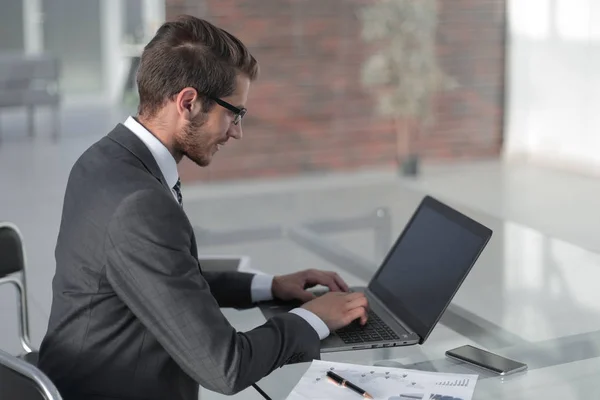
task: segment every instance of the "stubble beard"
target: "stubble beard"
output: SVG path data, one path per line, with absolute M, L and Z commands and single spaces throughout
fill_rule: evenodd
M 180 145 L 183 154 L 200 167 L 205 167 L 209 165 L 212 158 L 212 154 L 210 150 L 210 144 L 206 141 L 211 139 L 202 129 L 206 119 L 204 115 L 200 114 L 196 118 L 192 119 L 184 129 L 182 137 L 180 139 Z

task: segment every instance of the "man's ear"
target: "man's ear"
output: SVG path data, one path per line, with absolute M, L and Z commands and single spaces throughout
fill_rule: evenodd
M 197 110 L 194 110 L 194 108 L 197 103 L 198 96 L 197 92 L 194 88 L 186 87 L 180 91 L 176 98 L 177 111 L 181 114 L 187 113 L 188 114 L 195 114 Z

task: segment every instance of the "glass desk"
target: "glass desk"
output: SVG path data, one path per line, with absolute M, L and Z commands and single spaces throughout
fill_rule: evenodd
M 533 229 L 453 204 L 447 203 L 494 230 L 492 239 L 430 337 L 423 345 L 322 354 L 322 360 L 418 369 L 428 371 L 479 374 L 474 399 L 583 399 L 600 398 L 600 279 L 600 256 L 577 246 L 547 236 Z M 423 196 L 399 185 L 374 184 L 360 187 L 331 188 L 245 197 L 242 203 L 236 196 L 220 201 L 196 199 L 188 212 L 197 228 L 200 251 L 250 255 L 254 268 L 273 274 L 287 273 L 306 268 L 334 269 L 351 285 L 365 285 Z M 446 358 L 445 351 L 466 344 L 471 344 L 528 363 L 528 371 L 503 378 Z M 281 367 L 258 383 L 274 399 L 285 399 L 310 364 L 303 363 Z M 266 321 L 258 309 L 242 310 L 227 310 L 223 311 L 236 328 L 246 331 Z

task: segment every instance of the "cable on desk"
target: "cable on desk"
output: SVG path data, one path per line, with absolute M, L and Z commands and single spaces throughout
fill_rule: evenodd
M 252 384 L 252 387 L 254 387 L 254 389 L 262 395 L 262 397 L 266 399 L 267 400 L 272 400 L 258 385 L 254 384 Z

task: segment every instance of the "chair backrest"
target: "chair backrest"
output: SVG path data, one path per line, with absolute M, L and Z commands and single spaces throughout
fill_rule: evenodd
M 5 399 L 34 400 L 63 400 L 54 384 L 51 381 L 41 370 L 26 361 L 0 350 L 0 398 Z
M 0 278 L 3 278 L 11 274 L 18 272 L 23 271 L 25 263 L 22 239 L 18 229 L 12 224 L 5 222 L 0 222 Z
M 20 81 L 30 81 L 38 79 L 43 80 L 50 80 L 55 81 L 59 79 L 60 75 L 60 66 L 57 58 L 48 54 L 29 55 L 13 52 L 12 53 L 0 52 L 0 84 L 10 85 Z
M 18 303 L 19 331 L 21 343 L 24 350 L 28 353 L 33 351 L 29 337 L 29 324 L 27 300 L 26 273 L 26 257 L 22 237 L 17 227 L 12 223 L 0 221 L 0 285 L 7 283 L 14 284 L 18 291 Z
M 11 53 L 0 53 L 0 107 L 51 104 L 58 104 L 61 100 L 58 86 L 60 75 L 60 66 L 57 58 L 49 55 L 30 55 Z

